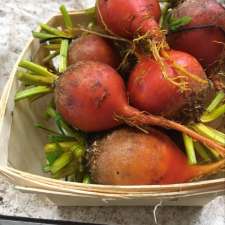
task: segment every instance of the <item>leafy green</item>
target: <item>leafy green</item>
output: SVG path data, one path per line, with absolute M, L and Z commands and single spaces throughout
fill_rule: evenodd
M 171 11 L 167 11 L 167 13 L 164 18 L 163 25 L 163 27 L 169 30 L 170 31 L 175 32 L 177 31 L 184 26 L 188 24 L 192 21 L 192 18 L 188 16 L 186 16 L 178 18 L 173 17 Z
M 48 138 L 48 140 L 50 143 L 61 142 L 73 141 L 76 139 L 73 137 L 61 135 L 49 135 Z
M 60 147 L 59 145 L 56 150 L 51 152 L 46 153 L 46 158 L 48 162 L 49 167 L 50 166 L 61 156 L 63 152 Z

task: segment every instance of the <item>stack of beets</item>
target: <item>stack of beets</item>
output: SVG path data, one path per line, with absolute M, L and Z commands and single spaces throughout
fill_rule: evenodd
M 160 26 L 161 11 L 159 1 L 155 0 L 96 0 L 96 16 L 98 24 L 104 30 L 106 35 L 90 34 L 83 35 L 71 43 L 68 55 L 69 68 L 60 76 L 56 83 L 55 92 L 55 101 L 57 110 L 68 124 L 85 132 L 98 132 L 110 130 L 110 134 L 95 143 L 90 155 L 89 161 L 92 178 L 95 183 L 119 185 L 163 184 L 185 182 L 220 170 L 224 165 L 224 159 L 203 165 L 189 165 L 185 155 L 167 135 L 150 127 L 152 126 L 175 130 L 187 135 L 202 144 L 214 150 L 222 156 L 225 156 L 225 141 L 221 144 L 202 135 L 189 128 L 190 122 L 199 118 L 188 118 L 187 126 L 183 125 L 185 114 L 189 111 L 196 115 L 199 104 L 203 104 L 202 100 L 211 88 L 211 84 L 205 70 L 219 65 L 221 69 L 224 54 L 225 38 L 225 10 L 222 5 L 215 0 L 187 0 L 172 9 L 172 16 L 175 20 L 185 16 L 191 17 L 191 22 L 174 31 L 169 30 L 167 36 Z M 124 74 L 119 74 L 123 57 L 118 50 L 118 45 L 122 48 L 124 43 L 137 59 L 128 77 L 123 80 Z M 137 128 L 119 128 L 123 123 Z M 129 60 L 129 57 L 123 59 Z M 197 101 L 200 97 L 201 101 Z

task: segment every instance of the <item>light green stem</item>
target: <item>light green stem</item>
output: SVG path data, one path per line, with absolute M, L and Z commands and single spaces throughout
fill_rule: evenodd
M 208 107 L 207 107 L 206 111 L 209 113 L 213 111 L 215 108 L 216 110 L 217 105 L 218 107 L 220 103 L 225 99 L 225 95 L 224 91 L 219 91 L 216 96 L 212 101 Z
M 225 104 L 224 104 L 220 106 L 209 113 L 203 114 L 204 115 L 200 118 L 201 122 L 206 123 L 213 121 L 217 119 L 225 114 Z
M 41 32 L 32 32 L 33 37 L 36 38 L 40 39 L 44 41 L 45 40 L 59 38 L 57 35 L 50 34 Z
M 22 60 L 19 65 L 19 66 L 31 71 L 36 74 L 39 75 L 47 77 L 51 77 L 55 79 L 56 79 L 59 77 L 54 74 L 50 72 L 44 67 L 35 63 L 31 62 L 27 60 Z
M 183 138 L 186 152 L 188 157 L 188 161 L 190 165 L 191 164 L 192 165 L 197 163 L 195 152 L 193 139 L 185 134 L 183 134 Z
M 95 14 L 96 12 L 96 7 L 90 7 L 92 8 L 88 8 L 84 10 L 85 14 Z
M 57 143 L 50 143 L 45 145 L 44 149 L 46 153 L 51 152 L 53 152 L 57 150 L 59 146 L 64 152 L 65 150 L 65 152 L 70 150 L 71 147 L 75 144 L 77 143 L 75 142 L 61 142 Z
M 86 184 L 90 184 L 91 183 L 91 179 L 90 176 L 86 175 L 85 175 L 83 179 L 83 183 Z
M 23 72 L 21 72 L 21 71 L 17 73 L 17 76 L 20 81 L 30 84 L 39 85 L 50 85 L 54 83 L 55 79 L 52 78 L 54 77 L 46 77 L 32 74 Z
M 73 162 L 70 163 L 66 166 L 53 175 L 53 178 L 57 179 L 69 177 L 67 176 L 74 176 L 76 173 L 76 169 L 77 169 Z
M 198 142 L 195 142 L 194 145 L 196 151 L 201 157 L 204 161 L 210 161 L 210 157 L 208 153 L 206 148 Z
M 165 27 L 164 26 L 165 20 L 165 18 L 168 12 L 169 7 L 170 9 L 171 4 L 168 2 L 164 4 L 161 15 L 160 19 L 160 23 L 159 23 L 161 28 Z
M 85 154 L 85 150 L 84 146 L 79 144 L 76 144 L 71 147 L 71 151 L 72 151 L 76 159 L 81 160 Z
M 209 148 L 209 149 L 211 153 L 214 157 L 215 159 L 219 160 L 221 158 L 219 153 L 213 149 L 211 148 Z
M 64 21 L 66 28 L 73 28 L 73 24 L 70 16 L 65 6 L 63 5 L 61 5 L 60 10 L 63 16 L 64 20 Z
M 51 172 L 54 174 L 61 170 L 63 168 L 71 162 L 72 158 L 72 153 L 70 152 L 66 152 L 62 154 L 59 158 L 55 160 L 53 164 L 50 168 Z
M 55 52 L 50 54 L 43 59 L 43 63 L 47 63 L 48 62 L 54 58 L 58 55 L 59 55 L 59 52 L 57 51 Z
M 70 36 L 69 36 L 63 32 L 55 28 L 48 26 L 50 25 L 44 24 L 40 24 L 41 28 L 49 33 L 57 36 L 62 37 L 70 38 Z
M 46 44 L 48 45 L 43 45 L 43 49 L 44 48 L 51 50 L 59 50 L 61 45 L 59 44 Z
M 28 98 L 41 94 L 47 94 L 53 92 L 53 89 L 46 86 L 36 86 L 38 87 L 34 87 L 30 88 L 17 92 L 15 97 L 15 101 L 17 101 Z
M 63 132 L 64 132 L 66 136 L 73 137 L 81 144 L 85 144 L 85 139 L 81 133 L 80 132 L 70 128 L 64 121 L 65 120 L 60 120 L 60 125 L 63 130 Z M 52 106 L 49 106 L 47 109 L 46 114 L 51 117 L 51 118 L 56 119 L 57 116 L 57 112 L 55 110 Z
M 61 73 L 65 72 L 65 71 L 67 68 L 67 58 L 69 45 L 69 41 L 67 40 L 62 40 L 60 51 L 59 67 L 59 72 Z
M 215 129 L 209 127 L 201 123 L 197 123 L 199 124 L 196 124 L 192 126 L 194 130 L 211 139 L 217 142 L 218 143 L 223 144 L 221 145 L 225 146 L 225 138 L 223 136 L 219 135 L 218 131 L 216 132 L 215 133 Z

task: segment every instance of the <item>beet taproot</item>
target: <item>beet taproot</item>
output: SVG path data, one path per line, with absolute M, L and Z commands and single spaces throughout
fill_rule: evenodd
M 87 61 L 91 60 L 94 61 L 98 61 L 109 65 L 115 68 L 119 65 L 120 60 L 120 56 L 119 55 L 113 47 L 111 43 L 107 40 L 99 36 L 93 34 L 89 34 L 89 35 L 82 36 L 79 38 L 74 40 L 70 45 L 68 53 L 68 64 L 71 65 L 76 63 L 80 61 Z
M 117 126 L 124 122 L 131 124 L 134 126 L 151 125 L 159 126 L 174 129 L 182 132 L 210 147 L 216 149 L 220 154 L 225 155 L 225 148 L 221 145 L 207 138 L 180 124 L 162 117 L 149 114 L 147 115 L 129 105 L 125 87 L 123 80 L 119 74 L 112 68 L 108 65 L 99 62 L 87 61 L 81 61 L 70 67 L 65 73 L 61 75 L 56 84 L 55 91 L 55 96 L 56 108 L 66 121 L 71 125 L 87 132 L 95 132 L 109 129 Z
M 175 49 L 187 52 L 196 57 L 199 62 L 205 67 L 210 67 L 223 57 L 224 57 L 225 33 L 225 8 L 218 1 L 214 0 L 187 0 L 182 3 L 178 5 L 178 7 L 174 9 L 172 15 L 176 18 L 180 18 L 186 16 L 193 18 L 190 23 L 184 26 L 176 32 L 170 32 L 168 36 L 168 41 L 171 47 Z
M 93 148 L 90 154 L 90 169 L 93 181 L 98 184 L 111 185 L 140 185 L 163 184 L 170 184 L 186 182 L 218 171 L 225 165 L 223 160 L 213 163 L 202 165 L 189 165 L 187 162 L 187 158 L 184 154 L 168 136 L 156 130 L 150 130 L 149 135 L 136 130 L 126 129 L 114 130 L 114 132 L 101 140 L 94 143 Z

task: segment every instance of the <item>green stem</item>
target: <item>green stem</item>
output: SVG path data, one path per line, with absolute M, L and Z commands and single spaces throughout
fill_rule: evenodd
M 225 140 L 225 134 L 211 127 L 208 127 L 209 129 L 217 135 L 221 137 L 221 139 Z
M 71 163 L 70 163 L 66 166 L 53 175 L 53 178 L 57 179 L 64 178 L 69 177 L 67 176 L 75 175 L 77 167 L 76 169 L 76 166 L 72 161 Z
M 214 158 L 218 160 L 221 158 L 219 153 L 213 149 L 209 148 L 210 151 Z
M 188 161 L 190 165 L 191 164 L 192 165 L 197 163 L 195 152 L 193 139 L 185 134 L 183 134 L 183 138 L 186 152 L 188 157 Z
M 63 16 L 64 20 L 64 21 L 66 28 L 72 28 L 73 26 L 73 24 L 70 16 L 65 6 L 63 5 L 61 5 L 60 10 Z
M 160 23 L 159 23 L 161 28 L 164 28 L 165 19 L 169 9 L 171 6 L 172 5 L 168 2 L 166 2 L 163 7 L 162 12 L 162 14 L 160 18 Z
M 15 97 L 15 101 L 17 101 L 28 98 L 32 97 L 36 95 L 43 94 L 47 94 L 52 92 L 53 91 L 52 88 L 50 88 L 46 86 L 36 86 L 38 87 L 34 87 L 30 88 L 17 92 Z
M 95 14 L 96 12 L 96 7 L 90 7 L 92 8 L 88 8 L 84 10 L 85 14 Z
M 35 123 L 35 127 L 46 131 L 53 134 L 57 135 L 59 134 L 55 131 L 46 127 L 42 124 L 41 123 L 37 123 L 36 125 Z
M 45 48 L 51 50 L 59 50 L 61 45 L 59 44 L 45 44 L 47 45 L 42 45 L 44 49 Z
M 43 85 L 50 85 L 54 83 L 55 79 L 52 78 L 54 77 L 45 77 L 41 76 L 28 73 L 22 72 L 21 71 L 17 73 L 17 76 L 19 80 L 26 83 L 26 84 Z
M 85 175 L 83 179 L 83 183 L 86 184 L 90 184 L 91 183 L 91 179 L 90 176 L 86 175 Z
M 204 115 L 200 118 L 201 122 L 206 123 L 213 121 L 217 119 L 225 114 L 225 104 L 224 104 L 220 106 L 209 113 L 203 114 Z
M 67 68 L 67 58 L 69 45 L 69 41 L 67 40 L 62 40 L 60 51 L 59 67 L 59 72 L 61 73 L 65 72 L 65 71 Z
M 46 115 L 54 119 L 54 120 L 58 120 L 59 125 L 61 130 L 63 130 L 64 135 L 70 138 L 72 137 L 77 140 L 77 142 L 81 145 L 85 145 L 86 142 L 85 139 L 84 135 L 80 132 L 76 130 L 71 128 L 65 123 L 63 119 L 61 119 L 59 114 L 56 111 L 51 105 L 49 105 L 46 112 Z
M 59 77 L 54 74 L 50 72 L 44 67 L 35 63 L 31 62 L 27 60 L 22 60 L 19 65 L 19 66 L 31 71 L 36 74 L 39 75 L 47 77 L 51 77 L 55 79 L 56 79 Z
M 70 150 L 70 148 L 76 144 L 76 142 L 61 142 L 57 143 L 50 143 L 45 145 L 44 149 L 46 153 L 56 151 L 59 146 L 63 151 L 65 151 L 66 152 Z
M 195 142 L 194 145 L 196 151 L 201 157 L 204 161 L 210 161 L 210 157 L 208 153 L 206 148 L 198 142 Z
M 192 128 L 196 131 L 209 138 L 217 142 L 218 143 L 223 144 L 221 145 L 225 146 L 225 138 L 223 136 L 219 135 L 218 131 L 216 132 L 215 133 L 215 129 L 209 127 L 201 123 L 199 123 L 192 126 Z
M 208 107 L 207 107 L 206 111 L 209 113 L 216 109 L 219 104 L 225 99 L 225 95 L 224 91 L 219 91 L 216 96 L 212 101 Z
M 72 153 L 70 152 L 66 152 L 64 153 L 57 159 L 56 159 L 50 168 L 50 169 L 52 173 L 53 174 L 57 173 L 59 171 L 71 162 L 72 158 Z
M 49 135 L 48 137 L 48 141 L 52 143 L 57 143 L 55 142 L 59 143 L 57 142 L 63 142 L 74 141 L 75 138 L 73 137 L 68 136 L 56 135 Z
M 53 53 L 52 53 L 45 57 L 42 61 L 43 63 L 47 63 L 48 62 L 54 58 L 58 55 L 59 55 L 59 52 L 57 51 Z
M 67 136 L 76 138 L 78 136 L 77 132 L 72 129 L 61 119 L 60 122 L 61 129 L 63 129 L 63 133 Z M 54 119 L 55 120 L 57 119 L 58 115 L 58 114 L 54 108 L 50 105 L 50 107 L 49 105 L 46 112 L 47 116 L 48 116 Z
M 32 32 L 33 37 L 36 38 L 43 40 L 51 39 L 60 38 L 56 35 L 54 35 L 41 32 Z
M 49 105 L 46 112 L 46 116 L 48 117 L 48 116 L 54 119 L 56 118 L 57 114 L 57 113 L 54 108 L 50 105 Z
M 55 28 L 48 26 L 50 25 L 44 24 L 40 24 L 41 28 L 51 34 L 61 37 L 72 38 L 65 33 Z
M 84 156 L 85 154 L 85 148 L 84 146 L 77 143 L 75 144 L 71 147 L 71 151 L 72 151 L 74 155 L 77 160 L 81 160 Z

